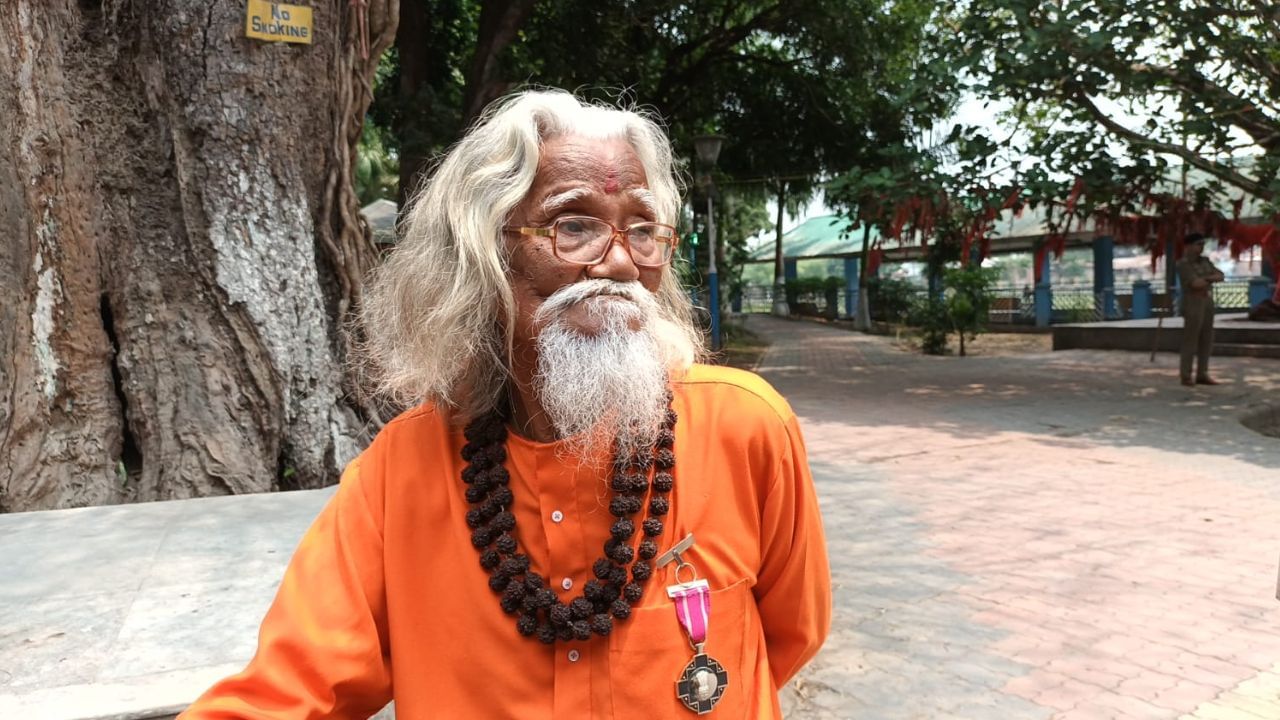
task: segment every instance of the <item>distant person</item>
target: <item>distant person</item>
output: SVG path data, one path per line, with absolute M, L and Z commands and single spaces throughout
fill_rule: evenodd
M 1203 255 L 1205 236 L 1199 233 L 1191 233 L 1185 238 L 1183 258 L 1177 262 L 1176 268 L 1182 287 L 1182 297 L 1181 306 L 1184 323 L 1181 345 L 1180 371 L 1181 383 L 1187 387 L 1197 384 L 1214 385 L 1220 384 L 1209 376 L 1209 359 L 1212 350 L 1215 306 L 1212 293 L 1212 285 L 1225 279 L 1224 275 Z M 1192 375 L 1193 357 L 1197 359 L 1196 375 Z

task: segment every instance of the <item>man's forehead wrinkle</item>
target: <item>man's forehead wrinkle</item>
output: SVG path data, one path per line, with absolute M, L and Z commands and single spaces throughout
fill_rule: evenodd
M 567 179 L 572 178 L 604 185 L 610 176 L 620 183 L 634 182 L 644 177 L 644 169 L 634 152 L 622 152 L 621 148 L 608 145 L 586 145 L 575 143 L 557 143 L 553 152 L 543 152 L 538 172 L 540 176 L 559 176 Z

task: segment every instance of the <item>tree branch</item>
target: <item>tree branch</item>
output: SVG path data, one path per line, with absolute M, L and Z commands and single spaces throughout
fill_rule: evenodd
M 765 65 L 778 68 L 790 69 L 805 62 L 813 59 L 813 55 L 784 59 L 767 57 L 756 55 L 752 55 L 740 52 L 731 52 L 726 54 L 726 58 L 734 58 L 743 63 Z
M 477 43 L 467 75 L 464 95 L 462 124 L 464 128 L 478 116 L 487 104 L 503 92 L 504 88 L 498 77 L 498 61 L 501 55 L 512 42 L 532 11 L 535 0 L 489 0 L 482 3 Z
M 657 86 L 656 96 L 666 102 L 667 107 L 672 106 L 668 93 L 675 87 L 694 87 L 694 83 L 688 81 L 702 71 L 711 61 L 732 48 L 758 30 L 767 29 L 775 19 L 775 13 L 782 8 L 782 3 L 776 3 L 763 9 L 742 24 L 725 31 L 717 30 L 680 45 L 667 56 L 661 79 Z M 702 55 L 689 65 L 681 67 L 682 63 L 700 49 L 704 49 Z
M 1107 115 L 1082 91 L 1075 91 L 1063 98 L 1068 102 L 1074 103 L 1087 112 L 1100 124 L 1114 135 L 1130 143 L 1182 158 L 1185 162 L 1263 199 L 1270 200 L 1273 196 L 1266 187 L 1231 168 L 1206 159 L 1183 146 L 1159 141 L 1149 138 L 1122 125 Z
M 1274 120 L 1260 111 L 1255 105 L 1197 72 L 1181 72 L 1167 67 L 1136 62 L 1128 67 L 1134 74 L 1160 78 L 1173 87 L 1195 96 L 1208 96 L 1211 100 L 1210 104 L 1219 107 L 1218 117 L 1234 117 L 1233 123 L 1242 129 L 1260 146 L 1268 150 L 1280 145 L 1280 128 Z
M 1257 9 L 1256 17 L 1260 19 L 1262 26 L 1268 30 L 1270 35 L 1274 41 L 1280 43 L 1280 10 L 1272 0 L 1251 0 L 1251 4 Z

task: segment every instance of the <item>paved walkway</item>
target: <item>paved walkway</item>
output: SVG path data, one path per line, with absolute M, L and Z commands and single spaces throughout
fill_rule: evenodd
M 1176 356 L 1094 351 L 984 358 L 928 357 L 897 352 L 886 339 L 755 315 L 748 326 L 773 341 L 758 370 L 786 396 L 802 419 L 819 488 L 833 562 L 836 614 L 832 636 L 821 654 L 783 694 L 789 718 L 1055 719 L 1170 718 L 1273 720 L 1280 717 L 1280 603 L 1275 599 L 1280 539 L 1280 442 L 1243 429 L 1237 418 L 1258 398 L 1280 399 L 1280 361 L 1217 358 L 1215 371 L 1228 385 L 1187 390 L 1176 383 Z

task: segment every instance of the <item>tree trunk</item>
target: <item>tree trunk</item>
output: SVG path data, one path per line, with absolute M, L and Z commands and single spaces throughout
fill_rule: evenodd
M 397 88 L 397 110 L 394 129 L 400 140 L 398 204 L 402 211 L 416 192 L 422 171 L 429 163 L 433 141 L 440 144 L 441 138 L 431 138 L 431 124 L 424 119 L 431 112 L 425 105 L 439 100 L 432 91 L 447 57 L 447 34 L 442 31 L 452 20 L 432 11 L 436 6 L 422 0 L 407 3 L 402 10 L 397 31 L 396 46 L 399 53 L 399 84 Z
M 786 199 L 786 182 L 780 181 L 777 186 L 777 208 L 775 230 L 775 263 L 774 296 L 772 307 L 772 314 L 779 317 L 788 317 L 790 312 L 786 297 L 785 286 L 785 265 L 783 235 L 783 227 Z
M 9 1 L 0 6 L 0 85 L 19 89 L 0 101 L 0 344 L 0 510 L 12 511 L 320 486 L 332 482 L 367 437 L 366 422 L 346 398 L 360 396 L 342 371 L 348 341 L 339 322 L 359 300 L 360 280 L 376 257 L 356 208 L 349 172 L 376 59 L 394 34 L 398 2 L 375 0 L 362 11 L 341 0 L 315 2 L 312 45 L 266 43 L 244 37 L 245 5 L 197 0 Z
M 861 260 L 859 271 L 858 302 L 856 310 L 855 326 L 857 330 L 867 332 L 871 330 L 871 320 L 868 283 L 869 276 L 870 242 L 870 235 L 871 227 L 869 223 L 864 225 Z
M 499 62 L 502 54 L 514 40 L 531 13 L 534 5 L 534 0 L 484 0 L 481 4 L 477 41 L 466 78 L 463 108 L 463 127 L 470 125 L 490 102 L 498 98 L 510 88 L 508 82 L 501 76 Z

